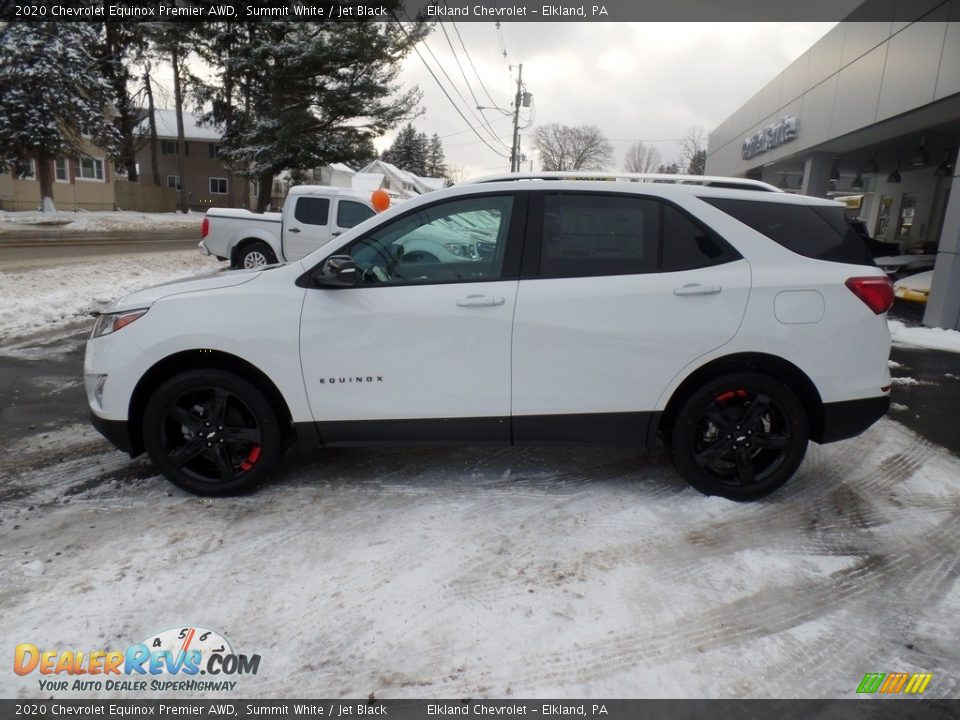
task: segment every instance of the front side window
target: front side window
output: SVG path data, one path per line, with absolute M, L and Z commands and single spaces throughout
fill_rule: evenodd
M 82 179 L 91 180 L 104 180 L 103 161 L 97 158 L 83 157 L 78 159 L 77 166 L 77 177 Z
M 211 177 L 209 180 L 209 190 L 211 194 L 227 194 L 227 178 Z
M 513 208 L 513 196 L 485 196 L 452 200 L 420 209 L 388 224 L 350 246 L 348 250 L 360 269 L 362 285 L 417 283 L 452 283 L 499 279 L 502 273 L 504 254 Z
M 325 198 L 299 197 L 296 202 L 294 216 L 296 220 L 305 224 L 323 226 L 328 224 L 330 200 Z
M 351 228 L 376 214 L 373 210 L 367 206 L 361 203 L 345 200 L 341 200 L 338 205 L 337 216 L 337 226 L 343 228 Z
M 659 203 L 651 199 L 612 195 L 552 194 L 544 197 L 544 210 L 540 265 L 541 277 L 552 278 L 634 274 L 656 271 L 657 265 Z

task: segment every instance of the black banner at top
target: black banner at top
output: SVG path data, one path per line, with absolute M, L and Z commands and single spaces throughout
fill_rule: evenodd
M 417 17 L 430 21 L 478 22 L 627 22 L 652 21 L 839 21 L 844 20 L 909 22 L 932 17 L 940 20 L 946 6 L 958 6 L 959 0 L 754 0 L 561 0 L 545 3 L 534 0 L 297 0 L 243 0 L 237 1 L 195 0 L 3 0 L 0 19 L 11 21 L 269 21 L 342 22 L 371 20 L 384 21 L 406 20 Z M 960 14 L 960 9 L 953 7 L 953 14 Z

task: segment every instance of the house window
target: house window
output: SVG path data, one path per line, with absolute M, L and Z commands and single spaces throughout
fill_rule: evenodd
M 221 149 L 221 145 L 212 143 L 211 142 L 208 146 L 209 157 L 212 159 L 217 159 L 220 155 Z
M 15 177 L 20 180 L 36 180 L 36 164 L 34 159 L 30 159 L 28 160 L 21 160 L 17 161 L 15 171 Z
M 68 167 L 66 158 L 56 158 L 54 161 L 54 176 L 56 182 L 69 182 Z
M 76 175 L 78 179 L 104 181 L 104 168 L 102 159 L 87 157 L 80 157 L 77 162 Z
M 178 151 L 178 142 L 171 140 L 161 140 L 161 153 L 164 155 L 176 155 Z
M 227 194 L 227 178 L 210 177 L 209 180 L 209 192 L 212 194 Z
M 181 191 L 180 177 L 176 175 L 167 175 L 167 187 L 175 189 L 177 191 Z

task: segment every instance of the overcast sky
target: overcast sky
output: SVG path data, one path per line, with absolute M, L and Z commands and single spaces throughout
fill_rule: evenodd
M 476 70 L 474 74 L 452 23 L 440 23 L 419 49 L 465 115 L 480 126 L 467 109 L 476 105 L 444 35 L 444 27 L 480 105 L 492 104 L 478 81 L 477 74 L 498 106 L 509 110 L 515 90 L 517 65 L 523 63 L 523 83 L 533 95 L 533 126 L 521 133 L 521 149 L 539 170 L 540 162 L 532 148 L 532 133 L 537 124 L 555 122 L 568 125 L 592 124 L 600 127 L 615 147 L 615 169 L 622 169 L 624 153 L 633 141 L 655 142 L 666 162 L 679 159 L 678 141 L 690 127 L 700 126 L 710 132 L 828 31 L 835 23 L 502 23 L 499 35 L 494 23 L 467 22 L 455 24 Z M 424 114 L 414 122 L 419 131 L 442 136 L 448 164 L 463 167 L 466 177 L 509 169 L 508 151 L 491 139 L 489 129 L 480 133 L 507 158 L 486 147 L 453 108 L 416 53 L 405 59 L 402 80 L 406 86 L 418 85 L 423 92 Z M 482 113 L 508 147 L 510 142 L 511 119 L 495 110 Z M 392 141 L 392 133 L 377 142 L 382 150 Z M 532 114 L 524 108 L 520 118 L 528 121 Z M 457 89 L 437 66 L 439 61 Z

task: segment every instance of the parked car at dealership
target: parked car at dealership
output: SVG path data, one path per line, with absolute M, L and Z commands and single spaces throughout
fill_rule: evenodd
M 889 408 L 889 335 L 885 314 L 893 300 L 892 284 L 872 259 L 836 202 L 780 192 L 764 182 L 693 176 L 631 176 L 632 182 L 592 180 L 588 173 L 498 175 L 431 193 L 367 219 L 294 263 L 190 279 L 135 292 L 102 313 L 88 342 L 83 372 L 94 425 L 119 448 L 135 456 L 145 451 L 170 482 L 197 494 L 222 495 L 246 490 L 268 476 L 290 444 L 337 446 L 606 444 L 645 447 L 664 442 L 682 475 L 699 491 L 744 501 L 771 493 L 796 473 L 810 440 L 823 443 L 856 436 Z M 449 257 L 426 258 L 412 250 L 426 242 L 451 248 Z
M 207 211 L 202 222 L 200 250 L 203 254 L 212 255 L 223 261 L 229 260 L 231 268 L 253 268 L 299 259 L 375 214 L 369 193 L 334 187 L 305 185 L 291 187 L 281 213 L 255 213 L 240 209 L 211 209 Z
M 928 300 L 934 271 L 930 270 L 925 272 L 919 273 L 901 278 L 894 283 L 894 293 L 897 298 L 911 302 L 926 304 Z

